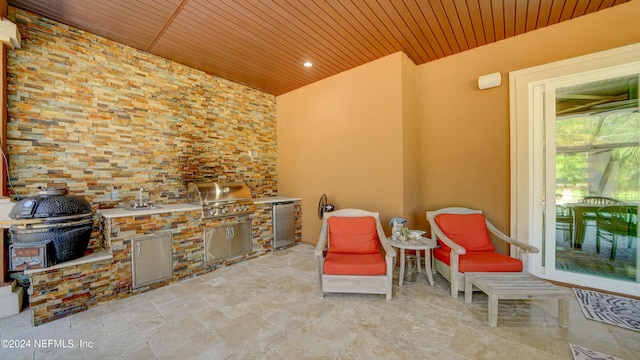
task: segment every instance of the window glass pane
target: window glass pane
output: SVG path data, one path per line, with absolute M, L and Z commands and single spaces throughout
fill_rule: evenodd
M 555 125 L 556 151 L 556 224 L 555 269 L 559 271 L 572 272 L 632 282 L 640 282 L 640 273 L 637 266 L 638 252 L 638 237 L 637 222 L 640 197 L 640 117 L 638 110 L 638 74 L 564 87 L 556 90 L 556 120 Z

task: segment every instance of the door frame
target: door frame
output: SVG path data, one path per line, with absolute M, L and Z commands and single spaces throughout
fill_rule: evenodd
M 640 66 L 640 43 L 627 46 L 511 72 L 509 74 L 510 94 L 510 223 L 512 236 L 519 239 L 529 239 L 529 243 L 537 246 L 542 250 L 543 239 L 542 208 L 543 181 L 535 181 L 535 177 L 544 164 L 543 154 L 536 145 L 545 135 L 543 127 L 540 123 L 541 112 L 533 106 L 535 96 L 541 97 L 540 92 L 533 91 L 536 87 L 556 79 L 566 78 L 613 68 L 627 66 Z M 607 279 L 594 283 L 593 277 L 574 273 L 569 276 L 558 276 L 558 271 L 547 271 L 543 265 L 543 252 L 529 256 L 528 271 L 540 277 L 632 295 L 640 297 L 640 284 Z

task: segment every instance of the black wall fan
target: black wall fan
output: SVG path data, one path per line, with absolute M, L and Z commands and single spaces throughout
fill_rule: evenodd
M 324 212 L 330 212 L 334 210 L 334 205 L 332 204 L 328 204 L 327 202 L 327 198 L 326 194 L 322 194 L 319 201 L 318 206 L 318 218 L 323 219 Z

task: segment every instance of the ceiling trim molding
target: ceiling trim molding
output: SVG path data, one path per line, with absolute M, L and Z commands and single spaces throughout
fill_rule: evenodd
M 162 28 L 154 38 L 152 41 L 145 49 L 146 52 L 150 52 L 150 51 L 160 39 L 171 25 L 176 17 L 177 17 L 189 0 L 182 0 L 180 4 L 176 8 L 172 14 L 166 22 Z

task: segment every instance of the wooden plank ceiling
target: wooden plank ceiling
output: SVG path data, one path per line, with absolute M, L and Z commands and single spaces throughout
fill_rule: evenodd
M 9 4 L 136 48 L 274 95 L 279 95 L 398 51 L 403 51 L 417 65 L 624 3 L 631 0 L 134 0 L 8 0 Z M 302 66 L 307 60 L 314 64 L 310 69 Z

